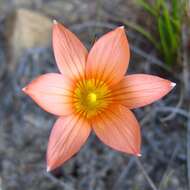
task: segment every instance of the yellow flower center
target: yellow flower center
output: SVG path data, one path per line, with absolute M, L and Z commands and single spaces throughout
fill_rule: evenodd
M 87 95 L 87 102 L 90 104 L 94 104 L 95 103 L 97 99 L 97 95 L 95 93 L 91 92 Z
M 92 118 L 92 117 L 97 115 L 106 109 L 111 102 L 111 92 L 108 86 L 105 82 L 93 79 L 88 79 L 90 80 L 83 80 L 78 82 L 74 90 L 74 108 L 76 112 L 81 114 L 82 115 L 87 118 Z

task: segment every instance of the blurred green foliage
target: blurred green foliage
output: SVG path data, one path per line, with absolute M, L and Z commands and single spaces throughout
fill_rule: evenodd
M 153 17 L 155 29 L 156 31 L 155 33 L 144 28 L 144 27 L 134 23 L 128 23 L 128 25 L 140 33 L 148 39 L 158 50 L 162 56 L 165 63 L 171 66 L 177 63 L 178 61 L 179 53 L 181 49 L 182 42 L 181 37 L 182 30 L 184 17 L 186 13 L 186 6 L 187 0 L 156 0 L 152 3 L 150 3 L 146 0 L 137 0 L 137 4 L 143 8 L 148 14 Z

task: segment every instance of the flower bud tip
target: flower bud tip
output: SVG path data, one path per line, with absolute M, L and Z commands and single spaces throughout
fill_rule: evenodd
M 170 83 L 171 87 L 173 87 L 173 89 L 176 85 L 176 83 L 172 82 L 171 81 L 171 85 Z
M 123 25 L 118 28 L 123 29 L 125 28 L 125 27 Z
M 50 172 L 50 167 L 47 166 L 46 171 L 49 172 Z
M 53 22 L 53 24 L 58 24 L 57 20 L 54 19 Z

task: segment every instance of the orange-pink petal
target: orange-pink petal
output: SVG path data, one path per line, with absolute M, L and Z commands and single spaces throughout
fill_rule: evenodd
M 48 112 L 49 112 L 53 114 L 61 116 L 66 115 L 72 113 L 71 96 L 72 96 L 71 91 L 72 85 L 71 81 L 64 77 L 60 74 L 52 73 L 48 73 L 50 74 L 45 74 L 38 77 L 32 81 L 29 85 L 22 89 L 28 95 L 42 108 Z
M 94 130 L 96 134 L 100 139 L 103 142 L 114 149 L 127 153 L 132 154 L 139 156 L 140 154 L 141 138 L 139 125 L 134 115 L 130 110 L 123 106 L 119 106 L 117 109 L 111 109 L 104 114 L 100 115 L 92 125 Z
M 155 101 L 160 99 L 164 96 L 171 91 L 175 84 L 170 81 L 156 76 L 143 74 L 132 74 L 134 75 L 129 75 L 127 76 L 120 82 L 116 85 L 115 86 L 113 90 L 114 91 L 113 96 L 114 96 L 116 101 L 127 107 L 131 109 L 136 108 L 147 105 Z
M 125 31 L 123 27 L 119 27 L 114 30 L 106 34 L 99 39 L 94 45 L 90 51 L 87 60 L 86 70 L 86 74 L 88 78 L 95 78 L 97 79 L 106 81 L 108 83 L 114 84 L 121 80 L 125 73 L 127 69 L 129 61 L 130 55 L 129 46 Z
M 52 130 L 49 140 L 47 154 L 47 170 L 49 171 L 54 169 L 60 166 L 77 152 L 78 152 L 82 145 L 84 144 L 88 137 L 91 131 L 91 126 L 84 119 L 74 115 L 64 117 L 60 117 L 56 122 Z
M 83 44 L 81 42 L 76 36 L 75 34 L 70 31 L 61 24 L 60 24 L 55 21 L 53 27 L 53 48 L 56 61 L 59 69 L 62 74 L 69 77 L 75 78 L 82 77 L 84 74 L 86 61 L 87 55 L 87 51 Z

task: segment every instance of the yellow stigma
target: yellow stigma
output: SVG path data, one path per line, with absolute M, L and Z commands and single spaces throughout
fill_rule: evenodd
M 91 94 L 90 92 L 87 96 L 87 101 L 91 104 L 95 103 L 97 99 L 97 98 L 96 94 L 91 92 Z
M 106 84 L 102 81 L 97 80 L 93 79 L 88 79 L 90 80 L 83 80 L 78 82 L 74 91 L 74 108 L 76 112 L 76 113 L 80 113 L 82 115 L 87 118 L 91 118 L 94 116 L 95 116 L 100 113 L 107 108 L 111 101 L 111 95 L 110 97 L 111 92 Z

